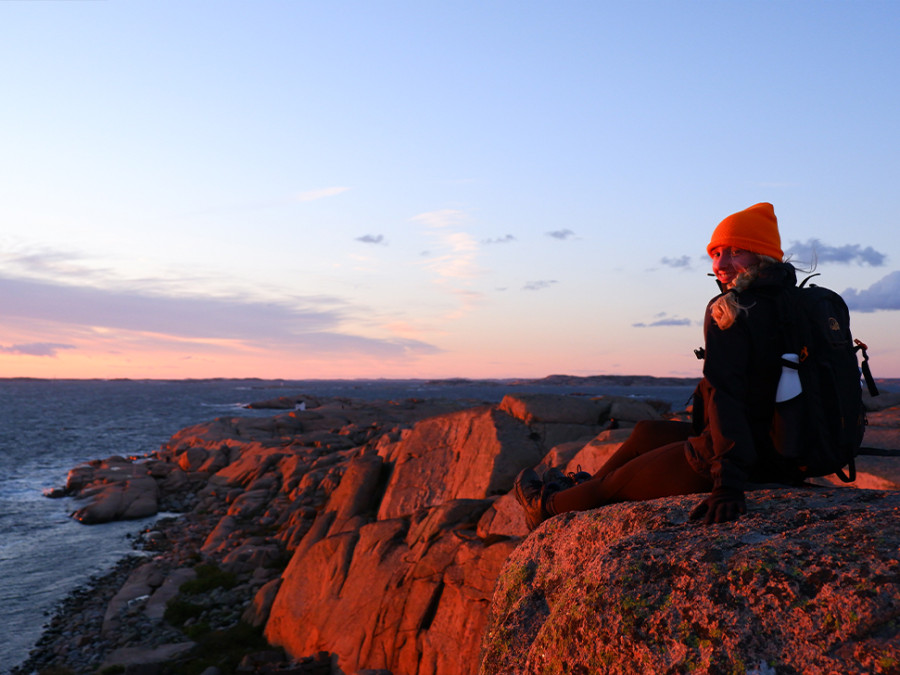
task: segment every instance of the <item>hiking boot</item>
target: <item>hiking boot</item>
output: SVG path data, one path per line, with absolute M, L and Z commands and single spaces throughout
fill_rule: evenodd
M 556 491 L 568 489 L 576 484 L 572 477 L 563 473 L 560 469 L 553 467 L 546 471 L 543 478 L 544 485 L 553 485 L 557 487 Z
M 592 475 L 584 471 L 578 466 L 575 472 L 564 473 L 560 470 L 556 468 L 549 469 L 544 475 L 544 484 L 554 483 L 559 486 L 559 490 L 563 490 L 578 485 L 592 478 Z
M 566 475 L 573 481 L 574 485 L 578 485 L 587 481 L 592 478 L 592 474 L 581 470 L 580 464 L 575 472 L 571 472 Z
M 526 521 L 529 531 L 534 530 L 547 516 L 543 509 L 543 502 L 542 497 L 544 490 L 544 484 L 534 470 L 529 467 L 521 471 L 516 478 L 514 485 L 516 499 L 524 510 Z
M 515 491 L 517 500 L 525 511 L 526 521 L 530 531 L 534 529 L 545 520 L 553 515 L 547 508 L 549 497 L 558 492 L 573 486 L 575 482 L 558 469 L 552 468 L 545 473 L 543 481 L 533 469 L 527 468 L 520 472 L 515 481 Z

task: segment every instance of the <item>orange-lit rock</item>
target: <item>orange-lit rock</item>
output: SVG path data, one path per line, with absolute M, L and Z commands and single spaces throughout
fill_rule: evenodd
M 446 501 L 459 498 L 479 499 L 508 491 L 516 474 L 524 467 L 538 463 L 546 450 L 531 434 L 527 425 L 496 408 L 486 406 L 426 420 L 419 423 L 397 444 L 382 451 L 386 461 L 393 465 L 392 474 L 378 512 L 379 519 L 407 516 L 419 509 L 439 505 Z
M 608 417 L 612 404 L 612 398 L 565 397 L 549 394 L 527 394 L 523 395 L 506 395 L 499 405 L 500 409 L 528 424 L 552 423 L 557 424 L 576 424 L 590 426 L 600 425 L 602 420 Z
M 181 430 L 158 453 L 139 461 L 116 457 L 81 465 L 70 472 L 65 493 L 83 498 L 83 522 L 98 522 L 152 511 L 151 484 L 156 488 L 156 509 L 185 512 L 183 517 L 155 534 L 159 555 L 153 559 L 165 569 L 166 580 L 147 597 L 133 596 L 134 609 L 155 603 L 155 617 L 177 579 L 173 572 L 203 560 L 239 577 L 228 611 L 264 628 L 266 636 L 296 659 L 332 652 L 340 673 L 380 668 L 395 675 L 470 675 L 478 670 L 481 639 L 498 576 L 500 600 L 517 593 L 501 570 L 515 547 L 563 552 L 575 561 L 575 546 L 589 559 L 603 538 L 610 551 L 621 551 L 640 569 L 649 556 L 671 555 L 673 583 L 686 584 L 691 578 L 674 567 L 674 558 L 733 556 L 728 547 L 739 531 L 746 565 L 766 569 L 768 552 L 791 540 L 785 532 L 770 529 L 782 516 L 760 517 L 767 507 L 758 495 L 750 499 L 764 508 L 705 543 L 702 555 L 697 532 L 677 519 L 692 499 L 609 507 L 579 516 L 555 518 L 528 539 L 523 514 L 510 491 L 515 474 L 526 465 L 593 471 L 626 439 L 635 420 L 658 417 L 656 408 L 630 399 L 539 396 L 508 396 L 497 406 L 428 401 L 362 403 L 339 399 L 269 418 L 224 418 Z M 900 489 L 896 457 L 860 457 L 858 486 Z M 900 410 L 890 408 L 870 413 L 871 445 L 900 448 Z M 835 559 L 834 545 L 865 554 L 864 539 L 811 541 L 818 554 Z M 811 521 L 827 491 L 786 497 Z M 767 593 L 779 593 L 787 582 L 776 574 L 775 582 L 760 581 L 759 608 L 768 607 Z M 582 542 L 561 522 L 592 523 L 578 529 Z M 637 588 L 645 577 L 617 577 Z M 634 660 L 632 672 L 653 672 Z M 675 654 L 691 647 L 671 641 Z M 826 634 L 835 627 L 824 623 L 818 629 Z M 842 490 L 837 501 L 859 490 Z M 115 615 L 133 621 L 134 612 Z M 621 631 L 630 619 L 619 619 Z
M 680 673 L 684 672 L 839 673 L 846 675 L 896 672 L 900 651 L 900 493 L 836 488 L 775 490 L 748 493 L 749 514 L 732 523 L 708 527 L 686 520 L 696 496 L 610 506 L 578 514 L 565 514 L 546 521 L 509 557 L 498 579 L 485 638 L 481 675 L 516 673 Z
M 543 443 L 544 434 L 535 432 L 537 425 L 557 426 L 555 436 L 567 442 L 601 428 L 603 406 L 596 402 L 545 396 L 524 401 L 508 396 L 503 406 L 482 406 L 422 420 L 390 442 L 376 444 L 377 454 L 364 453 L 350 461 L 328 500 L 297 547 L 274 600 L 266 630 L 267 639 L 297 657 L 323 650 L 334 652 L 343 672 L 372 667 L 419 675 L 468 674 L 475 668 L 486 611 L 500 567 L 527 530 L 521 510 L 507 494 L 519 469 L 539 463 L 550 448 Z M 578 401 L 575 413 L 566 407 L 566 400 Z
M 488 501 L 466 500 L 434 508 L 419 515 L 425 519 L 415 524 L 405 519 L 380 520 L 363 525 L 359 529 L 325 537 L 292 559 L 274 602 L 266 629 L 267 638 L 297 656 L 326 649 L 337 654 L 342 668 L 348 673 L 363 668 L 385 668 L 397 673 L 462 673 L 479 649 L 484 615 L 499 568 L 517 543 L 511 539 L 488 545 L 475 535 L 475 526 Z

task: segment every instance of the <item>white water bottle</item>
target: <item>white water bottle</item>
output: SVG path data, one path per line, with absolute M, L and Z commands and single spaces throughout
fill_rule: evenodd
M 797 397 L 802 391 L 802 386 L 800 381 L 798 369 L 800 359 L 796 353 L 786 353 L 781 356 L 783 365 L 776 393 L 776 403 L 780 403 Z

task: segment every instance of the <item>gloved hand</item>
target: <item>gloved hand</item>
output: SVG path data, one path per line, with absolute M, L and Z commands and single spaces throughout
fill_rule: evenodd
M 743 490 L 733 488 L 717 487 L 707 497 L 692 510 L 689 516 L 691 520 L 704 519 L 704 524 L 721 523 L 735 520 L 742 514 L 747 513 L 745 498 Z

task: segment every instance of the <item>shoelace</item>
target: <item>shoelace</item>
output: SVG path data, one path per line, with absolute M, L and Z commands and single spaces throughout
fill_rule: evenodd
M 568 472 L 566 475 L 570 479 L 577 485 L 590 479 L 591 475 L 583 471 L 580 465 L 576 465 L 575 471 Z

